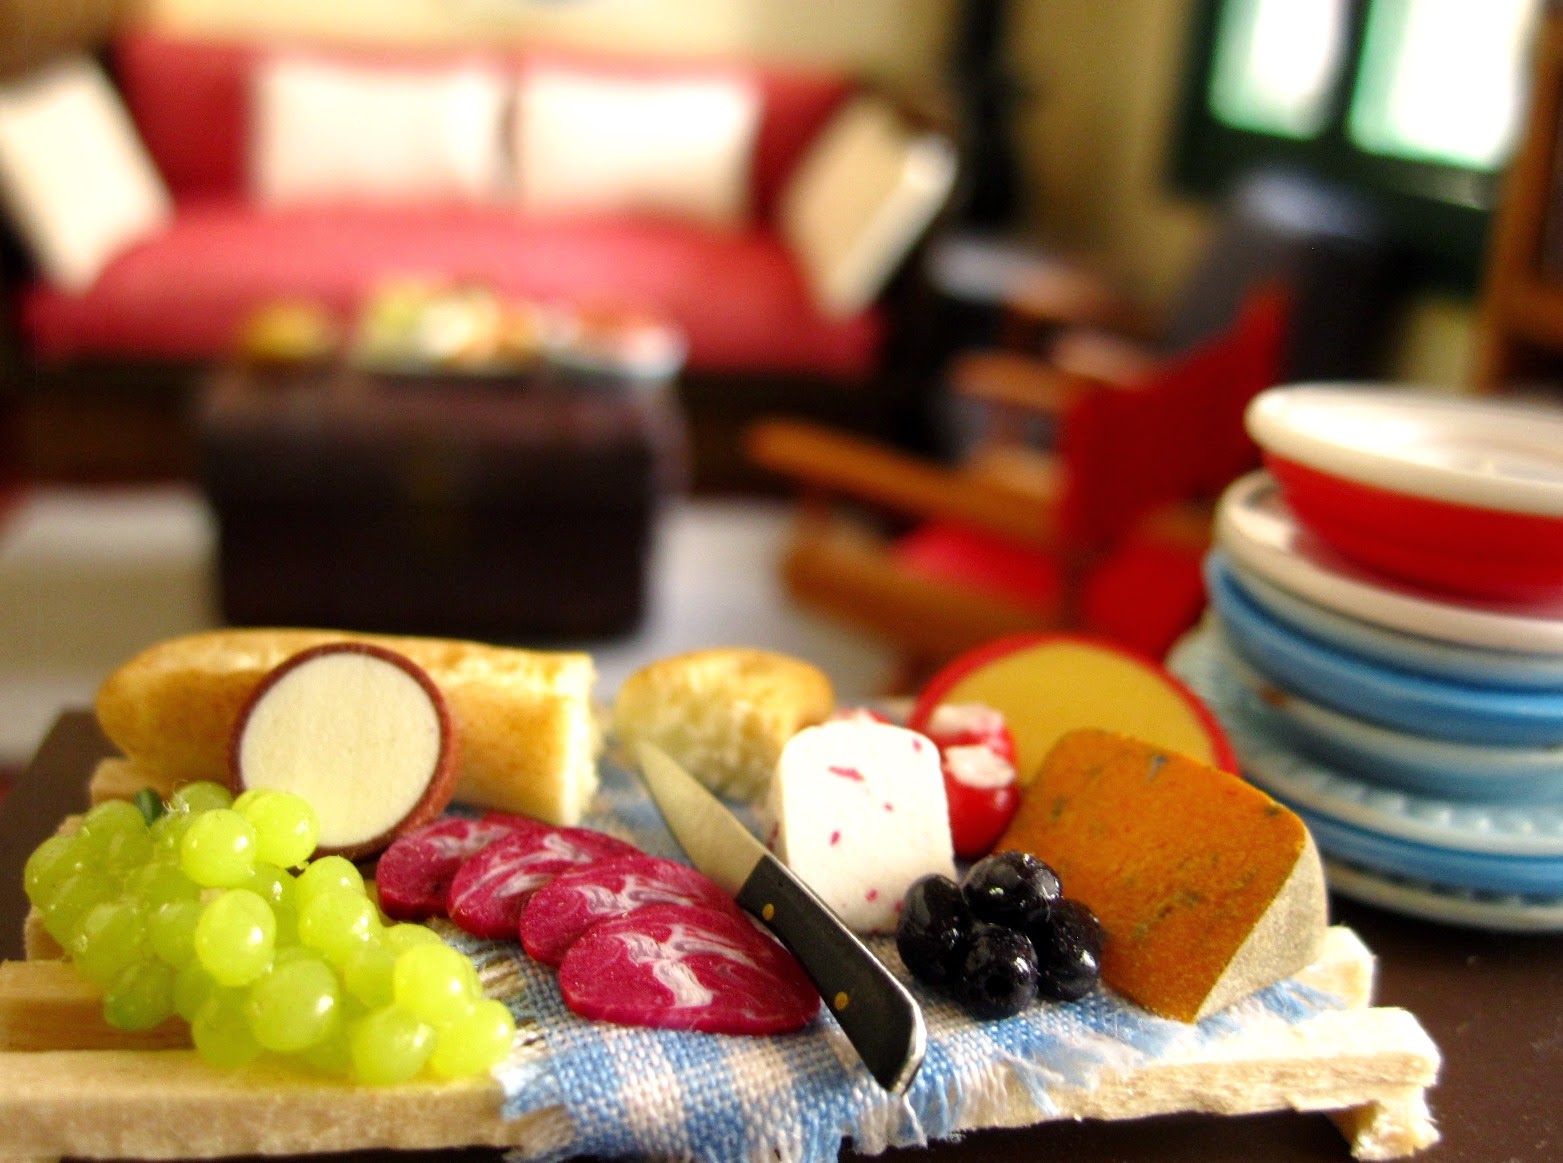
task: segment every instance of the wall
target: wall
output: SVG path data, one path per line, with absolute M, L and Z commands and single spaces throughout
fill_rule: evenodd
M 1036 88 L 1018 134 L 1033 203 L 1028 221 L 1043 239 L 1099 257 L 1125 284 L 1152 303 L 1165 303 L 1176 290 L 1212 228 L 1208 210 L 1161 188 L 1166 146 L 1176 114 L 1190 0 L 1023 0 L 1015 6 L 1011 40 L 1015 70 Z M 1468 383 L 1473 347 L 1471 303 L 1446 296 L 1423 296 L 1410 304 L 1391 351 L 1388 378 L 1451 387 Z
M 33 0 L 0 0 L 0 77 L 17 74 L 63 50 L 85 45 L 90 46 L 104 39 L 126 6 L 119 0 L 49 0 L 48 4 Z
M 308 0 L 145 0 L 150 19 L 167 26 L 213 35 L 270 32 L 355 40 L 398 41 L 541 41 L 626 50 L 698 55 L 734 55 L 851 65 L 870 74 L 908 83 L 935 76 L 941 67 L 952 0 Z

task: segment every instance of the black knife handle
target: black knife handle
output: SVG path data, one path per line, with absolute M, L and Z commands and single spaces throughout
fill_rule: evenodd
M 906 1088 L 921 1063 L 926 1044 L 926 1032 L 920 1007 L 903 985 L 815 894 L 769 854 L 760 861 L 737 894 L 737 903 L 764 923 L 798 959 L 868 1069 L 881 1086 L 897 1094 Z

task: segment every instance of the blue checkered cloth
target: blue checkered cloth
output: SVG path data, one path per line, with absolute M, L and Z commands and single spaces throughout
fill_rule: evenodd
M 1089 1087 L 1103 1071 L 1124 1072 L 1160 1056 L 1176 1056 L 1262 1025 L 1291 1025 L 1344 1002 L 1291 980 L 1265 990 L 1195 1026 L 1159 1019 L 1101 988 L 1073 1004 L 1041 1004 L 1011 1019 L 978 1023 L 948 1000 L 911 981 L 888 937 L 872 940 L 870 946 L 909 986 L 924 1008 L 929 1035 L 925 1062 L 906 1094 L 892 1097 L 875 1083 L 825 1008 L 798 1034 L 766 1037 L 732 1036 L 626 1027 L 583 1020 L 565 1008 L 551 970 L 530 961 L 515 943 L 453 939 L 481 965 L 506 959 L 506 1001 L 518 1019 L 538 1021 L 547 1041 L 547 1054 L 499 1067 L 507 1118 L 562 1106 L 577 1133 L 569 1147 L 544 1157 L 673 1158 L 715 1163 L 759 1159 L 795 1163 L 835 1160 L 845 1139 L 867 1154 L 954 1136 L 1018 1080 L 1045 1117 L 1052 1086 Z M 683 857 L 635 776 L 605 764 L 602 789 L 586 823 L 658 856 Z

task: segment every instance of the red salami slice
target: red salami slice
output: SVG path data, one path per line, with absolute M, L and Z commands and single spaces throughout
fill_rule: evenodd
M 560 966 L 558 979 L 563 998 L 572 1011 L 586 1018 L 623 1024 L 735 1034 L 777 1034 L 799 1029 L 817 1013 L 820 998 L 794 957 L 742 915 L 701 905 L 659 904 L 599 922 L 571 945 Z
M 375 874 L 381 907 L 389 917 L 401 920 L 418 920 L 446 913 L 449 886 L 463 861 L 496 840 L 520 832 L 548 827 L 540 822 L 521 816 L 492 813 L 480 819 L 447 817 L 413 830 L 396 839 L 380 857 Z
M 639 853 L 633 846 L 589 829 L 541 826 L 499 839 L 469 858 L 459 868 L 449 890 L 449 918 L 461 928 L 478 937 L 517 939 L 519 918 L 531 895 L 561 872 L 598 861 Z
M 544 964 L 557 967 L 570 946 L 595 923 L 655 904 L 700 904 L 739 913 L 731 898 L 714 882 L 693 867 L 639 853 L 560 874 L 532 896 L 520 919 L 520 938 L 529 956 Z

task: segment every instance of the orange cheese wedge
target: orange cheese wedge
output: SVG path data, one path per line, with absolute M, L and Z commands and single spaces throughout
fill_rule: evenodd
M 1019 849 L 1036 854 L 1058 871 L 1066 895 L 1081 900 L 1097 913 L 1105 934 L 1101 976 L 1108 985 L 1156 1014 L 1194 1022 L 1305 967 L 1317 957 L 1326 929 L 1326 897 L 1321 863 L 1308 830 L 1294 813 L 1239 777 L 1152 744 L 1098 730 L 1081 730 L 1065 735 L 1048 755 L 997 849 Z

